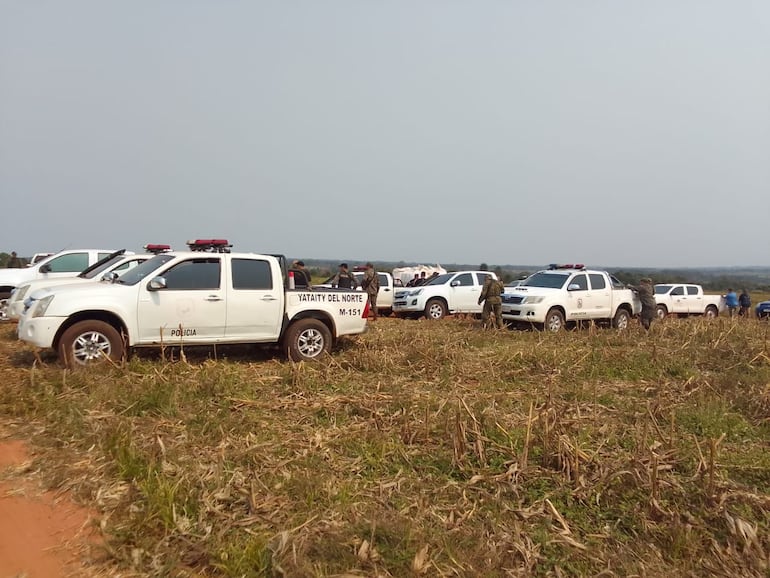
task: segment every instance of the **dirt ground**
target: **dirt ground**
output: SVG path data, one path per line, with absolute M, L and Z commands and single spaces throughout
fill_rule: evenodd
M 93 514 L 72 502 L 69 496 L 43 490 L 36 473 L 29 468 L 33 457 L 28 446 L 24 441 L 11 439 L 0 439 L 0 578 L 65 578 L 88 575 L 82 560 L 96 540 Z

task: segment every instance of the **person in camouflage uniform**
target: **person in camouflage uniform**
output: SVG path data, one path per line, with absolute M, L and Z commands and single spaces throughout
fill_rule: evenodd
M 483 285 L 481 293 L 478 300 L 478 304 L 484 303 L 482 314 L 482 323 L 485 328 L 489 326 L 489 321 L 490 313 L 494 313 L 495 319 L 494 323 L 498 329 L 503 329 L 502 312 L 502 301 L 501 296 L 504 290 L 504 286 L 501 280 L 494 279 L 491 275 L 487 275 Z
M 377 272 L 371 262 L 366 263 L 366 269 L 361 284 L 362 289 L 367 293 L 370 310 L 373 320 L 376 320 L 378 316 L 377 305 L 377 298 L 380 286 Z
M 339 266 L 339 270 L 332 280 L 331 284 L 333 288 L 350 289 L 355 289 L 359 286 L 354 275 L 348 271 L 348 267 L 347 263 L 341 263 Z
M 628 287 L 637 293 L 642 305 L 642 309 L 640 317 L 641 324 L 646 330 L 650 329 L 651 325 L 657 314 L 657 305 L 654 296 L 654 290 L 651 278 L 641 278 L 638 286 L 629 285 Z

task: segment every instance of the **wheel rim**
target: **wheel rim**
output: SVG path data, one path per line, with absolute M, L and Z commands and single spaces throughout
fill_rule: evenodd
M 110 356 L 112 350 L 110 341 L 104 334 L 97 331 L 89 331 L 78 336 L 74 341 L 72 347 L 72 354 L 75 361 L 80 364 L 84 365 L 102 358 Z
M 312 358 L 317 356 L 324 350 L 324 336 L 320 331 L 314 328 L 310 328 L 303 331 L 299 334 L 297 344 L 298 350 L 303 357 Z
M 0 299 L 0 321 L 4 321 L 8 320 L 8 314 L 7 310 L 8 306 L 8 299 L 6 298 L 2 298 L 4 299 Z
M 443 308 L 439 303 L 435 303 L 430 305 L 429 310 L 429 316 L 434 319 L 440 319 L 443 315 Z
M 554 332 L 559 331 L 562 327 L 562 323 L 560 317 L 557 315 L 553 315 L 548 318 L 548 330 Z
M 622 330 L 627 328 L 629 319 L 627 315 L 623 314 L 620 314 L 617 321 L 617 328 Z
M 716 315 L 713 309 L 710 308 L 706 310 L 706 315 L 704 315 L 708 318 L 712 318 L 716 317 Z
M 666 312 L 664 309 L 658 308 L 657 311 L 657 317 L 660 319 L 664 319 L 666 316 Z

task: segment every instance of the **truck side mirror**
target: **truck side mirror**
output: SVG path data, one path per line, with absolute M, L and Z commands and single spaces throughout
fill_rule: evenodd
M 580 285 L 578 284 L 573 284 L 575 283 L 571 284 L 570 284 L 567 289 L 569 291 L 576 291 L 581 289 Z
M 166 289 L 167 285 L 166 279 L 162 276 L 158 276 L 151 279 L 148 285 L 148 291 L 156 291 Z
M 45 264 L 40 266 L 39 271 L 42 273 L 50 273 L 52 269 L 51 268 L 50 264 Z
M 110 271 L 112 272 L 107 272 L 101 277 L 102 281 L 113 283 L 118 279 L 118 273 L 114 271 Z
M 452 281 L 450 285 L 452 287 L 456 287 L 460 286 L 460 282 L 457 280 L 453 281 Z

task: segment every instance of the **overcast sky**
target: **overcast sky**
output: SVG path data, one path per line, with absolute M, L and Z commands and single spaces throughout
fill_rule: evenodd
M 553 261 L 635 266 L 767 265 L 770 207 L 770 3 L 765 0 L 558 1 L 426 0 L 226 0 L 0 0 L 0 250 L 23 254 L 74 247 L 139 249 L 146 242 L 181 244 L 190 237 L 226 237 L 242 250 L 318 258 L 545 264 Z

